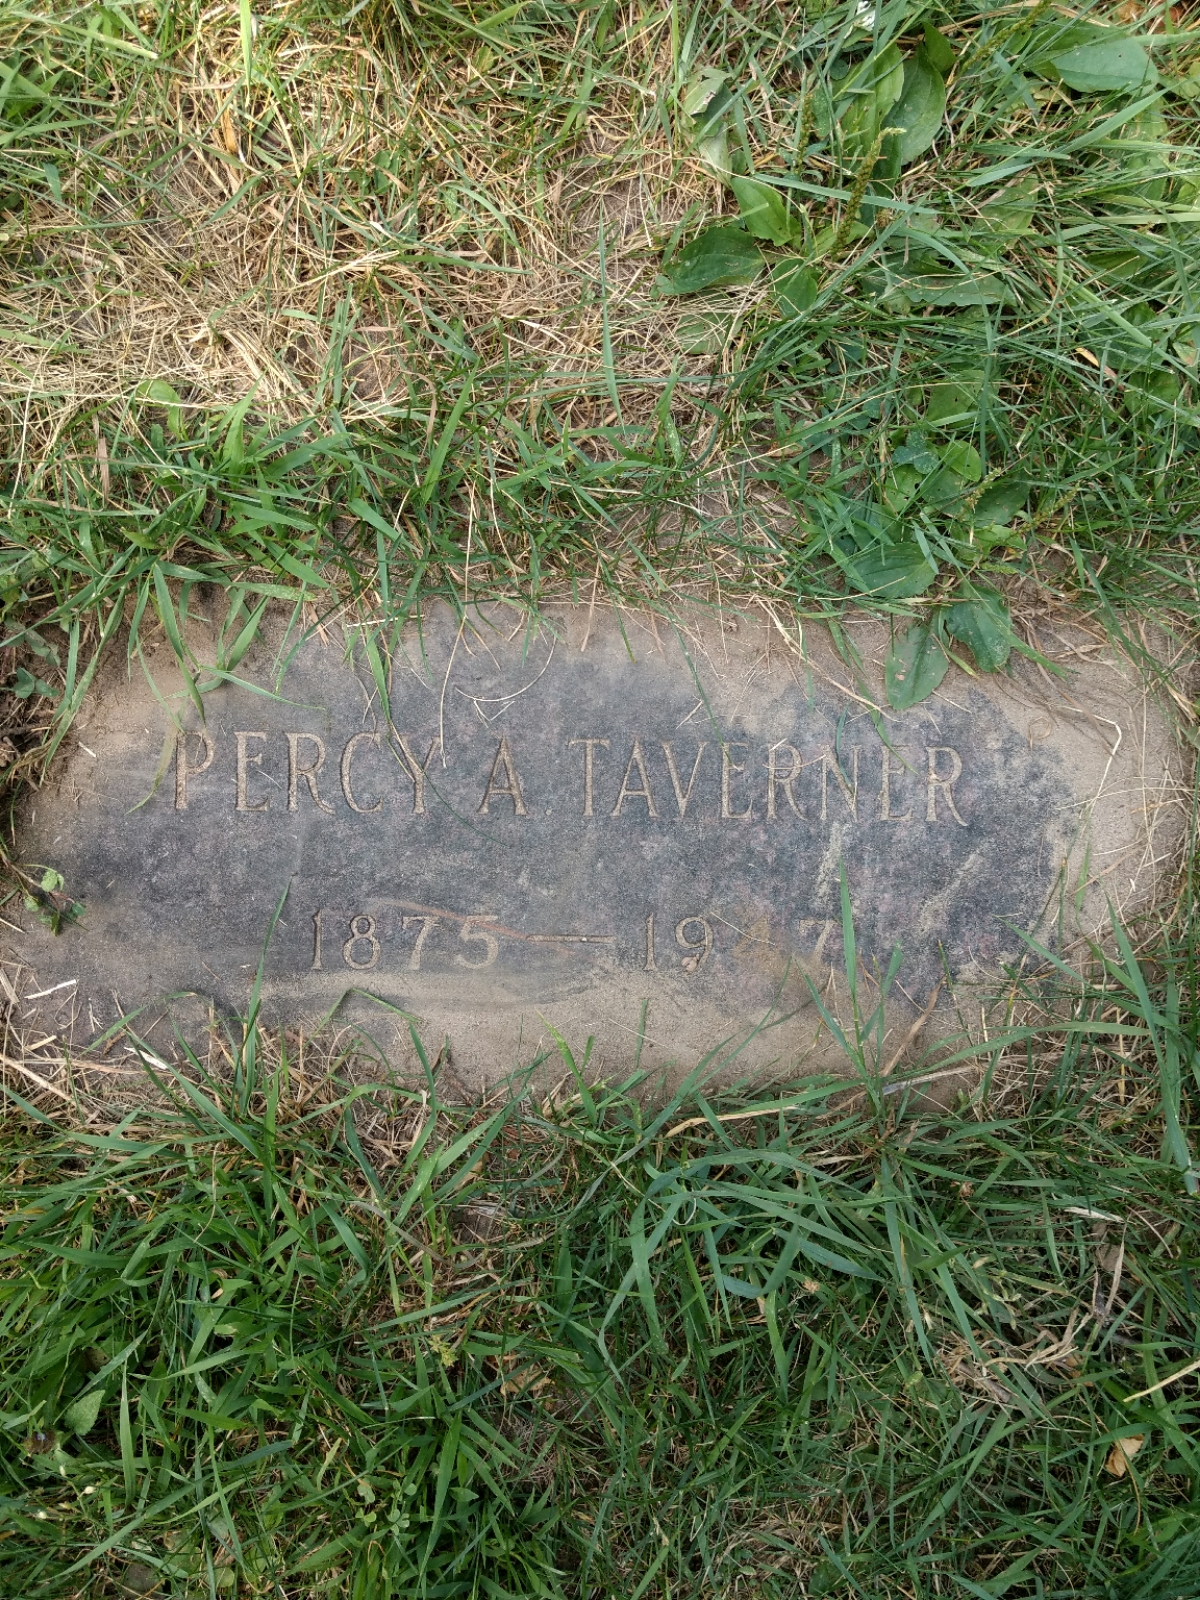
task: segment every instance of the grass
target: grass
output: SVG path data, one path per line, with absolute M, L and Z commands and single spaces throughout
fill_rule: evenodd
M 775 1101 L 707 1103 L 697 1083 L 654 1110 L 634 1083 L 586 1088 L 568 1057 L 560 1090 L 544 1102 L 519 1088 L 477 1108 L 440 1104 L 434 1076 L 422 1092 L 351 1086 L 345 1059 L 324 1076 L 251 1027 L 222 1082 L 154 1066 L 161 1109 L 79 1128 L 25 1106 L 6 1123 L 0 1392 L 6 1451 L 0 1570 L 6 1595 L 96 1595 L 156 1584 L 167 1594 L 407 1596 L 736 1595 L 1191 1596 L 1200 1573 L 1196 1427 L 1198 1250 L 1193 1205 L 1163 1138 L 1163 1089 L 1145 1016 L 1117 1015 L 1112 987 L 1080 992 L 1054 1057 L 1011 1047 L 979 1095 L 948 1113 L 904 1114 L 903 1097 L 810 1081 Z
M 668 606 L 673 585 L 836 623 L 847 605 L 872 604 L 973 670 L 995 670 L 1070 603 L 1091 610 L 1144 666 L 1193 743 L 1200 362 L 1200 31 L 1194 6 L 727 4 L 280 0 L 269 5 L 0 3 L 0 770 L 14 807 L 67 733 L 102 653 L 182 641 L 197 585 L 227 597 L 222 670 L 234 671 L 271 602 L 309 621 L 346 607 L 387 637 L 424 600 L 610 593 Z M 249 1021 L 220 1081 L 148 1064 L 174 1096 L 119 1120 L 30 1091 L 36 1056 L 4 1068 L 0 1584 L 6 1595 L 478 1596 L 983 1596 L 1182 1600 L 1200 1591 L 1197 1417 L 1195 893 L 1187 862 L 1174 901 L 1029 1027 L 996 1041 L 977 1091 L 943 1113 L 847 1067 L 857 1088 L 808 1082 L 782 1101 L 706 1100 L 697 1081 L 664 1106 L 641 1083 L 514 1092 L 481 1107 L 441 1104 L 436 1074 L 421 1089 L 365 1088 L 356 1056 L 325 1064 Z
M 97 641 L 125 624 L 181 636 L 191 584 L 217 583 L 249 617 L 265 595 L 323 609 L 348 600 L 384 626 L 433 592 L 455 601 L 516 590 L 534 605 L 551 585 L 655 597 L 679 581 L 833 618 L 854 593 L 940 632 L 951 604 L 1000 588 L 1019 630 L 1047 593 L 1187 624 L 1195 613 L 1196 407 L 1199 47 L 1188 6 L 1099 8 L 1091 25 L 1043 3 L 1033 7 L 696 6 L 366 4 L 21 6 L 0 9 L 6 216 L 0 370 L 7 535 L 0 579 L 12 659 L 51 689 L 41 719 L 66 725 Z M 934 23 L 946 114 L 903 166 L 884 102 L 863 113 L 862 60 L 929 60 L 923 28 Z M 1107 91 L 1071 88 L 1058 71 L 1087 28 L 1145 63 Z M 735 229 L 747 281 L 674 293 L 713 278 L 712 225 Z
M 1090 979 L 1026 980 L 1014 997 L 1026 1021 L 967 1049 L 983 1069 L 951 1106 L 923 1100 L 930 1079 L 963 1082 L 962 1060 L 938 1050 L 903 1076 L 880 1071 L 869 1043 L 850 1040 L 842 1077 L 709 1098 L 703 1062 L 670 1098 L 645 1077 L 590 1084 L 569 1048 L 472 1106 L 453 1101 L 414 1034 L 425 1084 L 400 1087 L 360 1039 L 340 1045 L 261 1030 L 254 1007 L 211 1071 L 186 1051 L 174 1068 L 142 1047 L 143 1089 L 94 1097 L 86 1062 L 49 1085 L 49 1058 L 5 1059 L 0 1155 L 7 1201 L 0 1218 L 0 1587 L 16 1599 L 117 1594 L 405 1597 L 890 1595 L 1189 1600 L 1200 1581 L 1200 1349 L 1195 952 L 1163 941 L 1147 963 L 1120 930 Z M 559 1070 L 555 1089 L 530 1087 L 541 1065 Z

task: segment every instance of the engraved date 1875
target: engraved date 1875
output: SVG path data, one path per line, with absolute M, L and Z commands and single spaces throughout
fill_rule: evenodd
M 363 911 L 348 916 L 322 907 L 313 914 L 311 971 L 327 971 L 327 963 L 359 973 L 379 970 L 390 947 L 398 952 L 403 971 L 422 972 L 425 962 L 478 971 L 496 965 L 504 945 L 597 946 L 610 949 L 621 943 L 615 935 L 595 933 L 530 933 L 504 926 L 497 917 L 481 914 L 463 916 L 450 912 L 405 913 L 384 919 Z M 690 975 L 701 971 L 713 955 L 716 944 L 713 918 L 697 914 L 685 916 L 656 932 L 657 913 L 651 913 L 629 941 L 644 972 L 674 970 Z

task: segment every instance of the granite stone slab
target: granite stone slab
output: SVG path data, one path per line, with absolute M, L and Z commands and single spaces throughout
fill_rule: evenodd
M 886 709 L 880 675 L 887 628 L 868 620 L 848 628 L 863 665 L 852 670 L 819 629 L 791 632 L 769 617 L 684 608 L 676 618 L 563 603 L 546 605 L 536 625 L 515 608 L 494 605 L 461 620 L 439 605 L 403 629 L 389 663 L 369 655 L 356 631 L 324 626 L 303 639 L 275 629 L 229 680 L 208 688 L 202 719 L 165 651 L 150 659 L 150 676 L 111 677 L 83 711 L 70 749 L 20 825 L 20 857 L 56 867 L 87 914 L 57 938 L 27 913 L 5 955 L 19 964 L 26 1023 L 81 1046 L 138 1010 L 137 1032 L 169 1051 L 173 1017 L 192 1038 L 207 1018 L 242 1012 L 261 961 L 266 1019 L 310 1028 L 329 1015 L 362 1025 L 400 1068 L 413 1063 L 409 1021 L 466 1083 L 493 1081 L 566 1037 L 578 1054 L 594 1038 L 590 1072 L 691 1065 L 723 1041 L 746 1040 L 738 1067 L 781 1074 L 830 1065 L 837 1053 L 815 997 L 847 1017 L 841 886 L 853 904 L 860 985 L 869 1005 L 893 967 L 889 1022 L 897 1039 L 940 984 L 983 985 L 1028 953 L 1023 933 L 1052 942 L 1101 927 L 1110 901 L 1129 910 L 1152 897 L 1171 852 L 1180 761 L 1167 728 L 1132 671 L 1081 634 L 1062 648 L 1072 671 L 1061 683 L 1022 660 L 1011 676 L 974 677 L 953 669 L 935 698 L 903 716 Z M 212 660 L 213 632 L 198 622 L 191 646 Z

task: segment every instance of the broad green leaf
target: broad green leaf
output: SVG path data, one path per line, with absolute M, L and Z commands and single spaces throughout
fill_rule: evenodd
M 992 250 L 996 247 L 1005 248 L 1015 239 L 1032 232 L 1037 196 L 1041 186 L 1036 176 L 1026 173 L 983 205 L 976 215 L 975 221 L 992 242 Z
M 816 300 L 819 289 L 818 279 L 810 267 L 798 257 L 779 262 L 772 270 L 772 285 L 780 305 L 781 312 L 786 316 L 798 316 L 811 307 Z
M 890 113 L 904 90 L 904 63 L 898 48 L 893 42 L 869 57 L 836 86 L 835 99 L 843 155 L 849 160 L 864 156 L 870 149 L 879 131 L 888 123 Z
M 943 77 L 932 63 L 926 50 L 922 46 L 904 66 L 903 93 L 887 116 L 888 123 L 903 130 L 899 137 L 899 159 L 901 167 L 907 165 L 931 147 L 942 124 L 946 105 L 946 91 Z
M 953 378 L 931 385 L 924 420 L 929 424 L 944 428 L 971 426 L 976 422 L 979 398 L 986 378 L 982 371 L 972 370 L 954 374 Z
M 951 508 L 952 503 L 961 499 L 966 487 L 966 480 L 947 467 L 943 467 L 924 480 L 921 486 L 920 497 L 926 504 L 946 510 Z
M 1136 39 L 1114 38 L 1109 40 L 1081 45 L 1051 57 L 1052 65 L 1069 87 L 1081 92 L 1133 92 L 1149 85 L 1157 76 L 1145 49 Z
M 1171 371 L 1161 370 L 1137 372 L 1130 375 L 1125 395 L 1125 404 L 1130 413 L 1152 422 L 1158 419 L 1168 420 L 1171 414 L 1163 409 L 1176 403 L 1182 390 L 1179 378 Z
M 727 131 L 723 123 L 697 141 L 697 152 L 701 161 L 717 176 L 724 180 L 730 175 Z
M 941 683 L 949 664 L 945 651 L 932 628 L 924 623 L 915 623 L 892 643 L 885 663 L 885 681 L 888 702 L 896 710 L 906 710 L 928 697 Z
M 904 64 L 898 47 L 892 42 L 880 50 L 875 52 L 850 72 L 836 87 L 836 96 L 839 103 L 870 96 L 874 99 L 882 117 L 902 95 L 904 84 Z
M 975 506 L 972 520 L 982 525 L 1006 526 L 1025 504 L 1029 493 L 1029 483 L 1020 475 L 1009 475 L 990 484 L 980 496 Z
M 1162 199 L 1171 171 L 1171 147 L 1167 122 L 1161 108 L 1156 105 L 1125 123 L 1114 137 L 1103 141 L 1098 148 L 1121 169 L 1116 181 L 1096 191 L 1096 198 L 1109 203 L 1153 204 Z
M 819 260 L 829 253 L 842 230 L 840 224 L 828 224 L 817 231 L 813 239 L 812 256 L 814 260 Z M 856 220 L 846 232 L 845 238 L 848 242 L 853 243 L 864 237 L 871 231 L 869 227 Z
M 924 25 L 924 47 L 931 65 L 945 78 L 954 62 L 956 52 L 947 37 L 927 21 Z
M 884 502 L 890 511 L 898 516 L 904 512 L 915 498 L 925 475 L 912 465 L 901 464 L 893 467 L 886 478 L 882 490 Z
M 659 284 L 664 293 L 681 295 L 721 286 L 748 283 L 756 276 L 763 264 L 762 254 L 747 232 L 736 226 L 722 225 L 709 228 L 681 250 L 664 270 Z
M 698 118 L 708 107 L 727 80 L 727 74 L 721 70 L 708 65 L 700 68 L 693 74 L 685 88 L 680 104 L 685 114 Z
M 789 241 L 791 235 L 791 227 L 783 197 L 771 186 L 755 178 L 734 176 L 728 179 L 737 200 L 743 221 L 751 235 L 779 246 Z
M 1008 661 L 1014 636 L 1009 609 L 1002 596 L 991 589 L 972 589 L 968 586 L 967 597 L 949 607 L 946 622 L 949 632 L 970 648 L 980 669 L 986 672 L 994 672 L 1003 668 Z
M 726 115 L 733 100 L 725 74 L 717 69 L 706 67 L 694 75 L 682 99 L 681 108 L 692 120 L 692 132 L 699 158 L 708 169 L 724 181 L 730 176 Z
M 176 389 L 169 383 L 161 379 L 155 379 L 142 384 L 139 389 L 139 397 L 145 401 L 165 407 L 168 429 L 178 438 L 182 433 L 182 405 L 181 398 Z
M 901 156 L 901 136 L 894 132 L 888 132 L 882 139 L 879 156 L 872 173 L 873 180 L 893 183 L 900 175 L 902 165 Z
M 952 440 L 940 448 L 938 452 L 944 465 L 959 478 L 971 483 L 978 483 L 983 475 L 982 463 L 978 450 L 965 440 Z
M 733 324 L 732 313 L 706 307 L 680 317 L 675 329 L 676 340 L 682 353 L 696 356 L 716 353 L 724 348 Z
M 73 1402 L 64 1412 L 64 1421 L 67 1427 L 80 1436 L 86 1435 L 95 1424 L 104 1400 L 104 1391 L 97 1386 Z
M 1109 325 L 1110 331 L 1095 341 L 1095 354 L 1101 365 L 1111 367 L 1122 373 L 1159 368 L 1166 353 L 1164 335 L 1168 325 L 1160 319 L 1154 308 L 1144 302 L 1126 305 L 1118 320 L 1115 315 Z
M 57 693 L 53 687 L 40 677 L 36 677 L 24 667 L 18 667 L 15 682 L 7 690 L 20 699 L 28 699 L 34 694 L 53 699 L 57 698 Z
M 1101 250 L 1089 252 L 1084 256 L 1088 271 L 1108 284 L 1121 285 L 1136 278 L 1146 265 L 1142 252 L 1131 250 Z
M 913 303 L 937 306 L 971 307 L 1010 302 L 1011 297 L 1001 278 L 996 273 L 984 273 L 977 276 L 968 276 L 960 274 L 927 274 L 901 280 L 898 286 Z
M 234 466 L 240 466 L 245 460 L 244 441 L 244 422 L 254 395 L 254 388 L 245 398 L 227 411 L 225 418 L 227 422 L 227 429 L 220 454 L 220 458 L 223 463 Z
M 981 521 L 973 513 L 965 535 L 952 535 L 953 542 L 965 561 L 972 562 L 986 556 L 997 548 L 1020 548 L 1027 539 L 1023 532 L 1015 531 L 1000 523 Z
M 940 464 L 940 458 L 932 450 L 924 434 L 914 428 L 908 434 L 905 444 L 894 451 L 892 455 L 892 461 L 895 466 L 912 466 L 922 475 L 935 471 Z
M 848 559 L 847 564 L 856 592 L 879 599 L 897 600 L 911 597 L 924 593 L 936 579 L 937 570 L 914 541 L 903 540 L 892 546 L 879 546 Z

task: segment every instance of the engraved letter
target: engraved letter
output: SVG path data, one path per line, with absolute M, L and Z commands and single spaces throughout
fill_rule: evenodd
M 314 927 L 313 954 L 311 970 L 322 970 L 322 933 L 321 924 L 322 910 L 319 909 L 312 918 Z
M 188 732 L 180 732 L 177 738 L 176 749 L 176 788 L 175 809 L 186 809 L 188 804 L 188 777 L 207 771 L 213 763 L 215 752 L 215 746 L 208 733 L 202 730 L 196 730 L 195 735 L 203 744 L 205 752 L 204 760 L 198 765 L 190 765 L 187 756 Z
M 346 744 L 340 761 L 340 776 L 342 790 L 346 801 L 351 810 L 360 814 L 368 814 L 380 811 L 384 805 L 382 797 L 372 806 L 362 806 L 357 803 L 351 784 L 351 767 L 355 752 L 360 743 L 368 742 L 378 746 L 381 739 L 378 731 L 357 733 Z
M 508 797 L 512 800 L 515 816 L 528 816 L 522 794 L 520 782 L 514 766 L 507 738 L 501 739 L 493 764 L 487 787 L 479 809 L 480 814 L 489 815 L 490 802 L 493 798 Z M 496 782 L 502 767 L 507 784 L 501 785 Z
M 595 747 L 609 748 L 610 741 L 606 738 L 577 738 L 568 741 L 568 748 L 582 744 L 584 748 L 584 809 L 582 815 L 586 818 L 593 818 L 593 752 Z
M 891 779 L 892 775 L 891 752 L 886 744 L 882 748 L 882 774 L 879 798 L 881 819 L 885 821 L 902 821 L 911 819 L 911 810 L 903 815 L 894 814 L 891 810 Z M 897 776 L 902 767 L 896 769 Z
M 936 795 L 939 788 L 943 793 L 951 813 L 960 826 L 967 826 L 959 813 L 953 797 L 952 785 L 962 774 L 962 761 L 957 751 L 951 747 L 928 747 L 927 808 L 926 821 L 937 822 Z M 951 772 L 943 778 L 937 774 L 937 758 L 940 753 L 950 756 Z
M 641 798 L 646 800 L 649 818 L 657 818 L 658 814 L 650 791 L 644 759 L 639 739 L 634 737 L 631 753 L 616 804 L 611 814 L 614 818 L 620 816 L 623 803 L 626 799 Z M 636 765 L 641 783 L 641 788 L 629 788 L 629 779 Z
M 846 806 L 857 821 L 857 802 L 859 771 L 859 750 L 856 746 L 853 750 L 852 771 L 852 779 L 849 783 L 834 751 L 830 749 L 823 751 L 820 758 L 822 764 L 821 787 L 821 806 L 820 817 L 822 821 L 828 820 L 827 799 L 827 785 L 828 773 L 832 770 L 843 795 Z
M 654 932 L 655 914 L 650 914 L 646 921 L 646 957 L 644 971 L 658 971 L 655 955 L 655 936 Z
M 792 787 L 802 768 L 803 763 L 799 752 L 789 743 L 782 743 L 770 746 L 768 752 L 768 776 L 767 817 L 774 820 L 777 816 L 776 795 L 777 786 L 782 785 L 788 803 L 793 813 L 798 817 L 803 817 L 803 813 L 796 803 Z M 778 772 L 778 757 L 781 750 L 789 754 L 789 767 L 786 773 Z
M 247 800 L 247 782 L 248 768 L 252 765 L 261 767 L 263 757 L 261 751 L 252 755 L 248 753 L 246 741 L 251 738 L 264 739 L 269 735 L 264 731 L 234 731 L 237 747 L 236 772 L 236 800 L 235 809 L 240 812 L 256 812 L 269 810 L 269 799 L 264 799 L 259 803 L 251 805 Z
M 409 961 L 409 970 L 420 971 L 423 948 L 431 930 L 438 925 L 439 919 L 431 916 L 406 916 L 402 917 L 402 926 L 406 928 L 420 923 L 420 928 Z
M 722 743 L 721 809 L 720 814 L 722 819 L 746 819 L 750 817 L 753 806 L 753 799 L 744 812 L 734 812 L 731 808 L 731 775 L 745 771 L 745 762 L 737 763 L 730 760 L 730 750 L 736 746 L 747 750 L 748 746 L 744 743 L 737 745 Z
M 693 973 L 699 970 L 711 954 L 714 940 L 712 925 L 707 919 L 699 917 L 686 917 L 676 925 L 676 941 L 680 948 L 692 953 L 681 958 L 681 966 L 685 972 Z M 690 928 L 698 928 L 702 931 L 699 939 L 688 938 L 686 930 Z
M 350 936 L 343 946 L 343 957 L 346 965 L 355 970 L 369 970 L 377 967 L 381 948 L 379 940 L 375 936 L 375 919 L 368 914 L 359 914 L 352 918 L 349 925 Z M 365 943 L 369 953 L 366 960 L 357 959 L 354 954 L 355 947 Z
M 324 742 L 318 736 L 308 733 L 288 733 L 289 755 L 289 767 L 287 808 L 291 812 L 299 811 L 298 792 L 299 780 L 303 778 L 314 801 L 319 808 L 329 814 L 334 814 L 333 807 L 320 798 L 317 782 L 317 775 L 323 767 L 326 757 Z M 299 749 L 302 740 L 316 746 L 315 759 L 309 765 L 300 764 Z
M 485 944 L 486 952 L 482 960 L 470 961 L 460 954 L 456 955 L 455 960 L 459 965 L 472 969 L 479 969 L 490 967 L 497 959 L 499 943 L 494 934 L 479 924 L 483 921 L 491 919 L 468 919 L 463 926 L 460 936 L 461 942 L 480 942 Z
M 407 741 L 406 737 L 395 733 L 393 729 L 395 739 L 401 753 L 406 771 L 414 785 L 413 815 L 425 814 L 424 789 L 425 777 L 434 753 L 440 746 L 440 740 L 436 738 L 431 741 L 424 764 L 420 763 Z
M 680 818 L 684 818 L 693 789 L 701 759 L 707 746 L 705 742 L 698 742 L 697 753 L 686 791 L 682 788 L 675 762 L 671 743 L 663 742 L 662 747 L 666 758 L 668 769 L 675 795 Z

